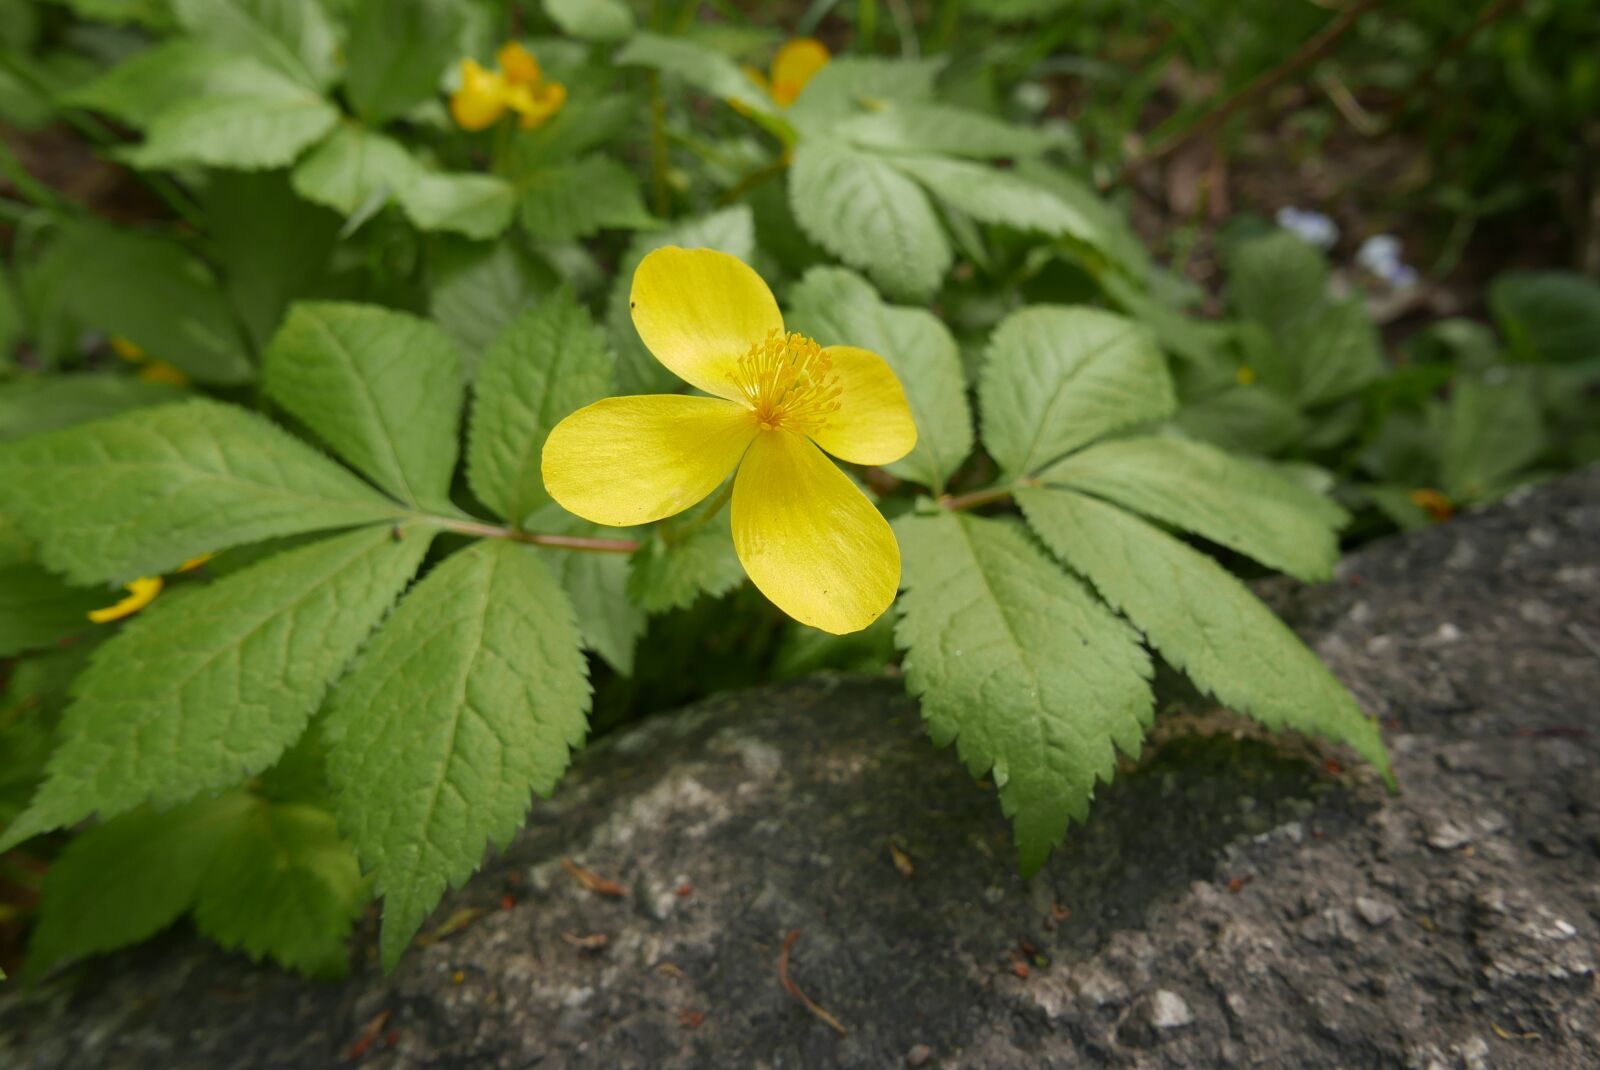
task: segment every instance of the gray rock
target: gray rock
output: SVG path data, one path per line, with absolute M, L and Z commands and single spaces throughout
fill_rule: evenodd
M 180 930 L 144 948 L 56 973 L 38 992 L 0 995 L 0 1064 L 9 1070 L 251 1068 L 889 1067 L 915 1061 L 941 1067 L 1600 1067 L 1596 958 L 1600 892 L 1600 753 L 1594 717 L 1600 657 L 1585 638 L 1600 635 L 1600 472 L 1590 470 L 1437 529 L 1371 546 L 1343 563 L 1338 581 L 1312 590 L 1274 581 L 1262 587 L 1387 727 L 1402 791 L 1391 797 L 1359 763 L 1294 739 L 1272 738 L 1190 696 L 1183 717 L 1163 724 L 1032 885 L 1019 880 L 995 795 L 924 739 L 914 708 L 893 680 L 824 679 L 720 698 L 633 728 L 591 749 L 553 801 L 535 807 L 527 831 L 441 907 L 430 928 L 466 907 L 485 911 L 467 926 L 413 950 L 390 978 L 372 964 L 373 918 L 363 927 L 354 974 L 342 984 L 310 984 L 210 948 Z M 624 897 L 597 897 L 561 868 L 565 857 L 621 883 Z M 779 984 L 778 959 L 791 933 L 788 978 L 843 1026 L 842 1035 Z M 1447 825 L 1470 838 L 1438 846 Z

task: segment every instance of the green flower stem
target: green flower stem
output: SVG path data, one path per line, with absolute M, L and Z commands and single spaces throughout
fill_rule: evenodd
M 497 538 L 554 548 L 585 552 L 622 553 L 631 554 L 640 548 L 641 544 L 638 540 L 563 535 L 520 531 L 510 527 L 469 520 L 464 520 L 432 515 L 422 515 L 415 519 L 443 530 L 485 538 Z

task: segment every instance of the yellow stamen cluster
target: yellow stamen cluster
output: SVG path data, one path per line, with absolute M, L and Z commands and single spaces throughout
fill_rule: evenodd
M 780 428 L 804 434 L 814 434 L 840 406 L 841 385 L 830 358 L 814 340 L 797 333 L 772 330 L 738 361 L 734 379 L 760 425 L 765 430 Z

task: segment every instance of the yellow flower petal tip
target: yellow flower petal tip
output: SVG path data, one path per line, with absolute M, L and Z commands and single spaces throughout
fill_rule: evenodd
M 509 41 L 500 48 L 496 55 L 496 64 L 509 82 L 514 85 L 534 85 L 542 81 L 542 70 L 536 58 L 527 48 L 517 41 Z
M 200 567 L 212 560 L 216 555 L 213 553 L 205 553 L 196 557 L 190 558 L 179 565 L 176 571 L 180 573 L 191 571 Z
M 88 612 L 87 617 L 91 622 L 99 624 L 117 621 L 133 614 L 149 605 L 160 593 L 164 585 L 163 580 L 159 577 L 144 577 L 134 580 L 125 586 L 126 596 L 111 606 Z
M 593 522 L 621 526 L 645 523 L 678 513 L 706 497 L 734 471 L 732 523 L 736 553 L 756 586 L 783 611 L 803 623 L 840 635 L 869 626 L 892 602 L 900 580 L 900 554 L 890 527 L 872 503 L 822 451 L 854 463 L 886 465 L 915 446 L 917 431 L 901 384 L 881 356 L 853 346 L 826 346 L 786 329 L 772 292 L 754 271 L 737 258 L 713 250 L 666 247 L 646 256 L 635 273 L 630 298 L 635 327 L 654 356 L 677 375 L 716 397 L 674 395 L 610 398 L 576 411 L 554 427 L 542 451 L 542 474 L 551 496 L 566 509 Z
M 471 58 L 460 61 L 460 84 L 450 98 L 450 112 L 459 126 L 469 131 L 479 131 L 493 125 L 507 110 L 507 82 L 501 73 L 488 70 Z
M 154 360 L 141 367 L 135 375 L 139 380 L 151 383 L 185 386 L 190 383 L 190 379 L 183 371 L 164 361 Z
M 469 131 L 479 131 L 493 125 L 509 110 L 517 114 L 523 129 L 532 129 L 546 122 L 561 109 L 567 98 L 566 87 L 559 83 L 546 81 L 537 59 L 520 42 L 512 41 L 502 46 L 496 54 L 497 70 L 488 70 L 471 58 L 461 60 L 459 86 L 451 96 L 450 111 L 458 125 Z

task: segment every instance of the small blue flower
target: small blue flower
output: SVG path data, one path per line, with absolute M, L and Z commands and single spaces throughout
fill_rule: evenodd
M 1324 251 L 1331 249 L 1339 240 L 1340 231 L 1336 223 L 1328 217 L 1320 213 L 1292 207 L 1283 207 L 1276 213 L 1276 221 L 1279 226 L 1293 233 L 1302 240 Z

